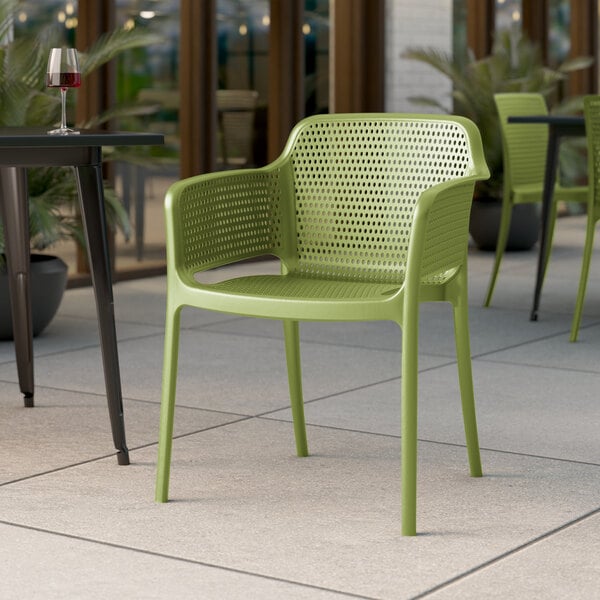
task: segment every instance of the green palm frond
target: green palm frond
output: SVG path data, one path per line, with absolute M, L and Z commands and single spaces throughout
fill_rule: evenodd
M 84 53 L 80 55 L 81 60 L 80 69 L 83 77 L 96 70 L 100 67 L 124 52 L 132 49 L 161 43 L 164 39 L 159 35 L 139 29 L 128 30 L 121 28 L 103 35 Z
M 462 65 L 454 61 L 449 53 L 432 48 L 413 47 L 406 50 L 403 55 L 403 58 L 421 61 L 429 65 L 441 73 L 455 81 L 460 79 L 462 75 Z
M 502 185 L 502 153 L 500 131 L 493 94 L 503 92 L 533 92 L 542 93 L 554 110 L 563 112 L 578 105 L 578 99 L 570 99 L 560 104 L 555 104 L 559 89 L 570 72 L 589 67 L 594 61 L 589 57 L 580 57 L 567 60 L 555 70 L 544 65 L 539 47 L 524 36 L 513 31 L 507 31 L 499 35 L 489 56 L 475 60 L 471 51 L 466 60 L 459 61 L 454 59 L 447 53 L 435 49 L 416 47 L 408 49 L 402 57 L 419 61 L 433 68 L 452 82 L 452 112 L 469 118 L 477 124 L 481 133 L 485 156 L 492 174 L 488 181 L 478 183 L 478 195 L 489 194 L 493 197 L 499 197 Z M 410 97 L 409 99 L 420 105 L 447 111 L 438 97 Z
M 142 117 L 154 114 L 160 109 L 160 105 L 154 104 L 128 103 L 115 106 L 92 118 L 79 126 L 89 128 L 96 128 L 108 122 L 115 120 L 121 120 L 136 117 Z
M 577 57 L 564 61 L 558 68 L 559 71 L 563 73 L 568 73 L 590 67 L 594 64 L 594 59 L 589 56 L 583 56 L 581 57 Z

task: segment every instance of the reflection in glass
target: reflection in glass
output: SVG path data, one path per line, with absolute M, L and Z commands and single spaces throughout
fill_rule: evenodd
M 507 29 L 520 28 L 522 23 L 522 0 L 496 0 L 495 27 L 496 33 Z
M 130 218 L 133 233 L 130 240 L 117 239 L 116 261 L 118 270 L 142 266 L 146 268 L 162 265 L 165 257 L 163 213 L 162 207 L 166 190 L 179 176 L 179 70 L 180 0 L 155 0 L 151 2 L 135 0 L 118 0 L 116 15 L 117 25 L 129 29 L 138 28 L 161 34 L 163 43 L 130 50 L 120 56 L 117 62 L 116 93 L 118 102 L 146 107 L 146 114 L 137 118 L 119 119 L 118 128 L 126 130 L 159 132 L 165 136 L 165 146 L 139 149 L 147 153 L 139 164 L 116 163 L 115 187 Z M 148 162 L 149 155 L 153 162 Z
M 78 0 L 43 0 L 21 0 L 14 24 L 15 33 L 17 37 L 20 31 L 34 31 L 54 25 L 56 29 L 62 36 L 60 43 L 67 47 L 75 47 L 75 35 L 78 24 Z
M 569 0 L 551 0 L 549 8 L 548 54 L 548 62 L 550 66 L 556 66 L 567 60 L 570 50 L 570 27 L 571 13 Z
M 227 90 L 229 95 L 217 94 L 217 101 L 220 105 L 219 120 L 220 133 L 217 162 L 219 168 L 231 168 L 229 156 L 234 156 L 236 165 L 261 165 L 266 164 L 268 92 L 270 5 L 269 0 L 217 0 L 218 90 Z M 328 112 L 329 104 L 329 0 L 305 0 L 304 18 L 302 28 L 305 51 L 304 59 L 305 71 L 305 115 Z M 233 141 L 227 144 L 234 127 L 230 125 L 237 120 L 232 111 L 244 111 L 253 110 L 253 114 L 237 114 L 240 125 L 248 135 L 249 128 L 253 130 L 253 139 L 235 142 L 238 148 L 245 147 L 244 154 L 236 156 L 230 153 Z M 233 106 L 231 93 L 235 92 L 241 103 L 237 109 Z M 225 102 L 231 110 L 224 112 Z M 253 102 L 255 108 L 249 108 Z

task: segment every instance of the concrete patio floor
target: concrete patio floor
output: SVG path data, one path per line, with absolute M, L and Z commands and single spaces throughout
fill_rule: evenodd
M 481 308 L 493 258 L 489 253 L 470 251 L 470 311 L 474 377 L 484 478 L 469 478 L 460 411 L 450 307 L 426 304 L 421 311 L 418 537 L 400 536 L 400 332 L 390 323 L 306 324 L 301 327 L 306 410 L 311 457 L 295 458 L 280 324 L 189 310 L 184 312 L 171 484 L 171 503 L 160 505 L 153 502 L 162 364 L 165 281 L 162 277 L 114 285 L 125 414 L 132 465 L 119 467 L 113 454 L 91 289 L 68 290 L 56 320 L 35 342 L 36 408 L 24 409 L 19 392 L 12 343 L 0 342 L 0 598 L 242 598 L 246 599 L 423 598 L 595 598 L 600 588 L 600 256 L 595 255 L 579 343 L 568 343 L 583 245 L 584 218 L 570 217 L 559 220 L 538 323 L 529 322 L 536 252 L 506 254 L 492 308 Z M 242 270 L 272 269 L 272 263 L 251 263 Z

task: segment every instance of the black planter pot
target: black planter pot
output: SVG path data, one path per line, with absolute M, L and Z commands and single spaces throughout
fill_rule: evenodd
M 41 333 L 54 317 L 62 299 L 67 280 L 67 265 L 58 257 L 36 254 L 31 254 L 31 294 L 33 335 L 36 336 Z M 6 269 L 4 266 L 0 272 L 0 340 L 9 340 L 13 339 L 12 321 Z
M 481 250 L 495 251 L 500 222 L 501 210 L 501 203 L 497 201 L 474 201 L 472 205 L 469 230 L 477 248 Z M 513 210 L 506 251 L 521 251 L 530 250 L 536 243 L 539 237 L 540 229 L 540 208 L 538 203 L 514 205 Z

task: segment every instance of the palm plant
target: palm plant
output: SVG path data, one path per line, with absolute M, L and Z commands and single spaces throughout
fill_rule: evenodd
M 48 127 L 60 121 L 60 96 L 45 86 L 46 63 L 50 47 L 61 46 L 60 34 L 56 27 L 51 26 L 13 38 L 13 22 L 19 0 L 0 0 L 0 41 L 0 77 L 0 126 L 39 126 Z M 60 240 L 74 239 L 83 245 L 83 234 L 78 214 L 76 185 L 70 169 L 53 167 L 28 169 L 28 179 L 31 247 L 37 250 L 48 248 Z M 80 54 L 80 66 L 84 85 L 87 76 L 125 51 L 161 42 L 158 35 L 138 30 L 117 29 L 102 36 L 88 49 Z M 105 193 L 107 221 L 110 227 L 122 230 L 127 236 L 129 228 L 127 215 L 112 189 L 106 185 Z M 114 107 L 84 123 L 78 123 L 78 127 L 96 127 L 111 119 L 128 117 L 148 113 L 150 107 L 128 105 Z M 136 152 L 111 149 L 109 158 L 140 160 Z M 0 265 L 3 258 L 4 238 L 0 222 Z M 72 110 L 76 94 L 69 94 L 69 109 Z
M 569 112 L 581 108 L 581 98 L 559 102 L 563 85 L 570 72 L 590 66 L 593 61 L 588 57 L 580 57 L 566 61 L 554 70 L 544 65 L 539 47 L 521 34 L 514 31 L 505 31 L 498 37 L 490 55 L 478 60 L 470 53 L 464 58 L 455 58 L 444 52 L 434 49 L 410 47 L 402 56 L 426 63 L 452 81 L 452 112 L 469 118 L 477 124 L 481 133 L 486 159 L 492 175 L 488 181 L 478 182 L 476 197 L 498 199 L 502 192 L 502 151 L 499 122 L 494 102 L 494 94 L 504 92 L 532 92 L 541 93 L 555 112 Z M 423 97 L 412 97 L 411 101 L 447 112 L 446 105 L 437 98 Z

